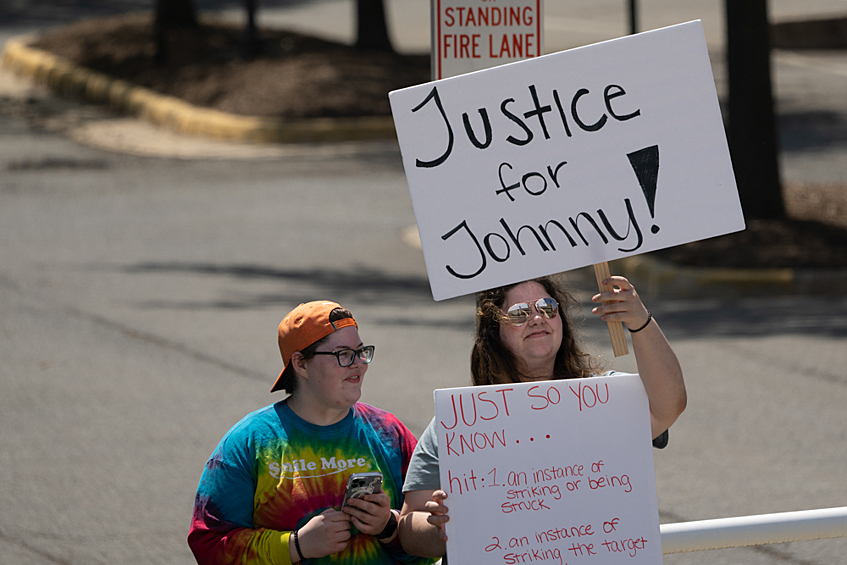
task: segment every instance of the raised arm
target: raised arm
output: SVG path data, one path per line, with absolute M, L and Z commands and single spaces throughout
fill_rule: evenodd
M 675 354 L 658 324 L 644 305 L 634 287 L 625 277 L 613 276 L 603 282 L 610 283 L 616 287 L 613 291 L 605 292 L 595 295 L 591 300 L 596 303 L 609 302 L 593 308 L 592 313 L 600 316 L 601 320 L 622 322 L 630 331 L 631 340 L 638 371 L 648 396 L 650 408 L 652 434 L 654 438 L 666 431 L 686 408 L 687 396 L 681 367 Z

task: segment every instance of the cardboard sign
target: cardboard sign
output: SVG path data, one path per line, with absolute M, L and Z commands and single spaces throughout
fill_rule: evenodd
M 542 563 L 546 565 L 580 564 L 617 565 L 662 564 L 662 555 L 647 396 L 638 375 L 617 375 L 605 377 L 436 390 L 435 396 L 441 488 L 448 494 L 447 554 L 451 565 Z
M 440 300 L 519 281 L 742 230 L 744 224 L 701 22 L 696 21 L 390 92 L 390 101 L 434 299 Z
M 540 56 L 543 52 L 543 29 L 542 0 L 500 0 L 496 2 L 485 0 L 431 0 L 433 79 L 441 79 L 527 58 Z

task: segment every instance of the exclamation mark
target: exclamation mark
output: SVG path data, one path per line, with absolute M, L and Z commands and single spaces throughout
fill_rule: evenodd
M 628 154 L 627 156 L 638 180 L 645 197 L 652 218 L 655 218 L 655 199 L 657 188 L 657 184 L 659 164 L 659 149 L 657 145 L 653 145 Z M 651 232 L 655 234 L 660 230 L 659 226 L 654 224 L 651 228 Z

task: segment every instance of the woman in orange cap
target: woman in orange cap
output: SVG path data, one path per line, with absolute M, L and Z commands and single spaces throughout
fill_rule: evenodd
M 332 301 L 317 301 L 299 305 L 283 319 L 278 328 L 278 341 L 284 368 L 270 391 L 285 390 L 290 396 L 245 417 L 226 434 L 207 463 L 198 488 L 188 541 L 198 563 L 294 563 L 307 559 L 312 563 L 359 564 L 427 563 L 402 552 L 396 530 L 402 501 L 402 482 L 416 442 L 409 430 L 392 414 L 358 402 L 367 368 L 374 355 L 374 346 L 362 344 L 353 314 Z M 341 508 L 348 480 L 356 472 L 382 474 L 381 488 L 376 493 L 353 499 Z

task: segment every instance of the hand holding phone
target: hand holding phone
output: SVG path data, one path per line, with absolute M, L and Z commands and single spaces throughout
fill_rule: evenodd
M 394 537 L 397 524 L 397 519 L 391 509 L 389 496 L 382 491 L 382 474 L 377 472 L 370 473 L 357 473 L 349 478 L 341 511 L 351 516 L 351 521 L 358 531 L 362 533 L 372 535 L 381 540 L 389 539 Z M 363 500 L 366 495 L 377 495 L 369 497 L 371 500 Z M 356 500 L 351 505 L 350 500 Z
M 350 498 L 362 498 L 366 495 L 380 492 L 382 484 L 383 476 L 381 472 L 363 472 L 361 473 L 355 473 L 349 477 L 346 488 L 341 508 L 344 508 Z

